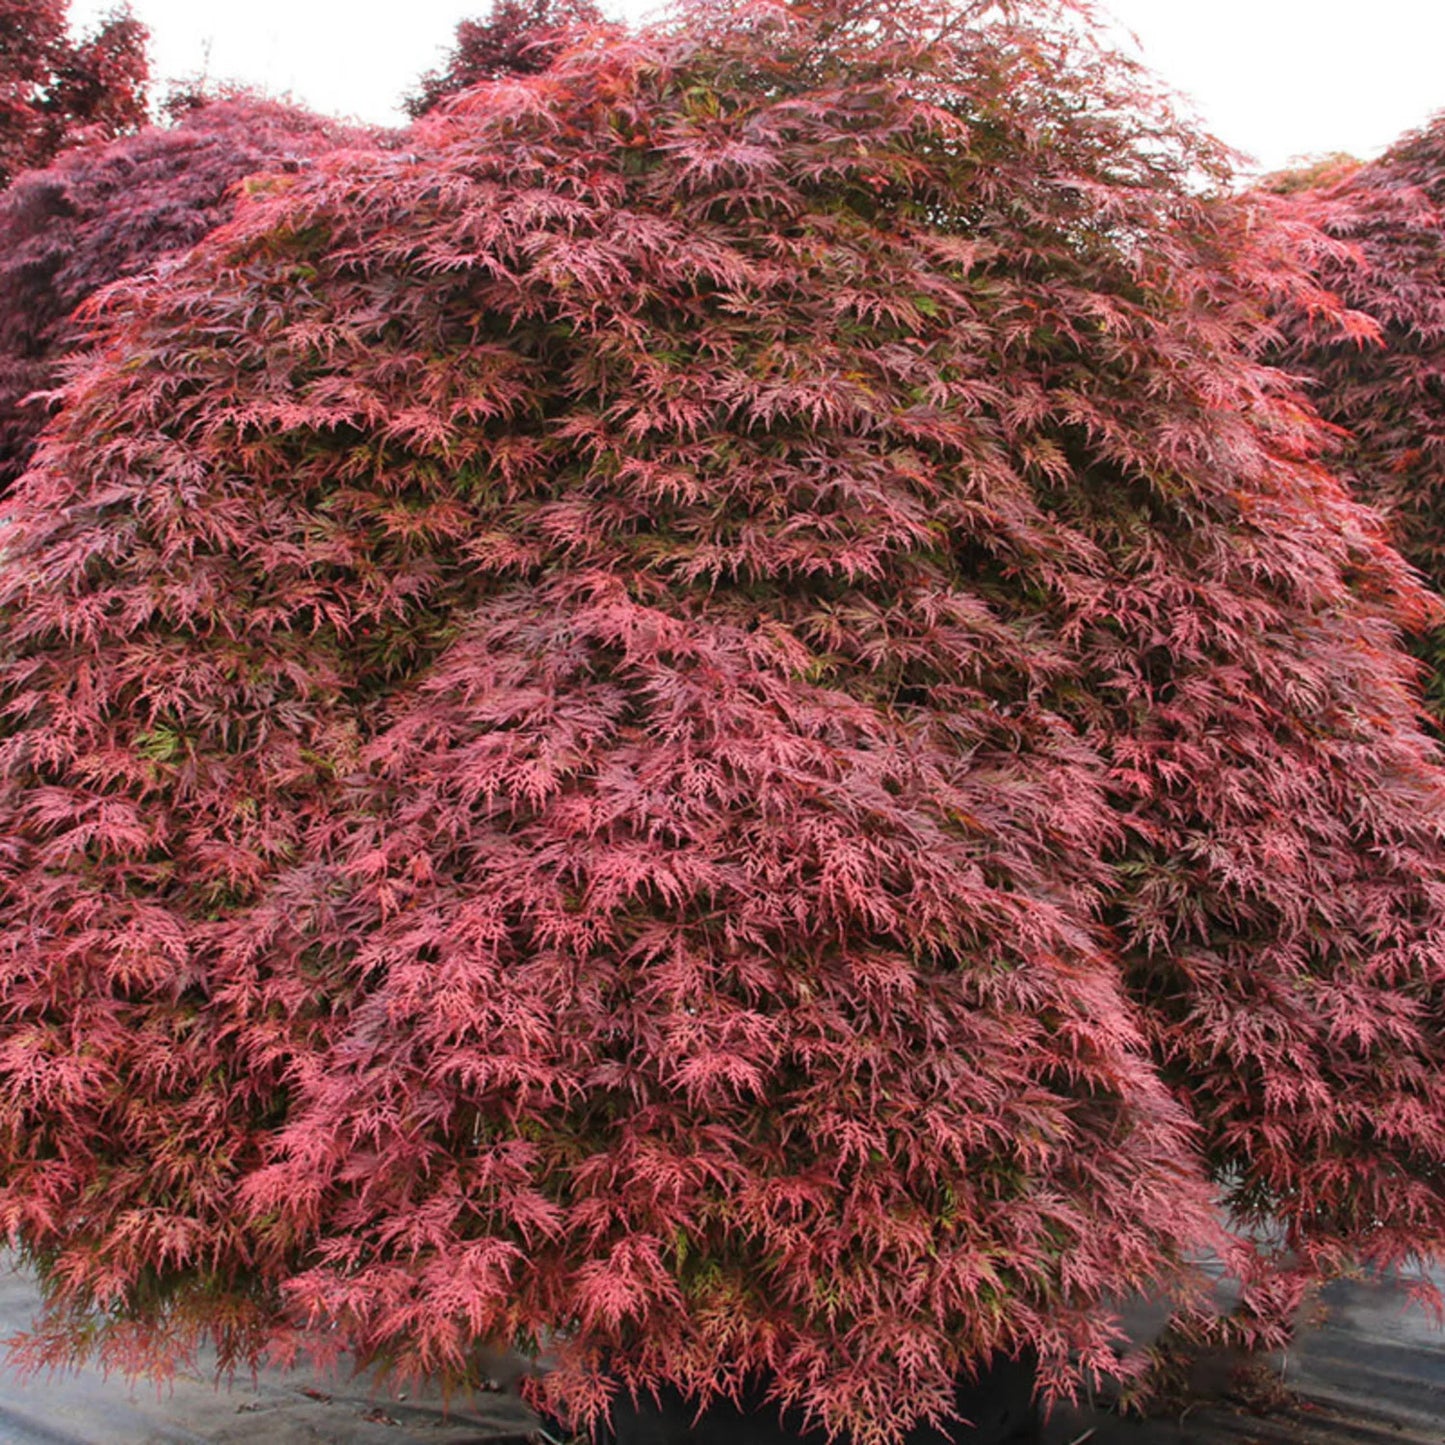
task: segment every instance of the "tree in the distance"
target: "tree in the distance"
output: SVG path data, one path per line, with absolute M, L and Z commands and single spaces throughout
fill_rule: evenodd
M 104 285 L 137 275 L 186 250 L 232 215 L 243 179 L 266 171 L 293 172 L 315 155 L 358 138 L 355 130 L 284 104 L 241 93 L 210 97 L 193 94 L 178 125 L 69 149 L 46 168 L 24 174 L 0 200 L 0 492 L 25 469 L 49 409 L 44 395 L 58 384 L 66 357 L 84 341 L 87 326 L 76 310 Z
M 534 74 L 544 70 L 553 62 L 568 37 L 601 26 L 604 16 L 593 0 L 494 0 L 486 19 L 465 19 L 458 24 L 455 45 L 443 70 L 427 72 L 418 83 L 418 90 L 405 101 L 407 113 L 416 119 L 432 110 L 445 99 L 481 83 L 513 75 Z
M 1060 7 L 822 2 L 692 6 L 675 28 L 569 48 L 545 71 L 464 92 L 416 126 L 403 151 L 353 148 L 261 185 L 179 265 L 108 295 L 98 336 L 7 507 L 0 622 L 0 1227 L 41 1265 L 51 1308 L 37 1347 L 147 1361 L 208 1330 L 234 1360 L 272 1343 L 342 1345 L 404 1371 L 466 1381 L 483 1346 L 549 1342 L 551 1403 L 585 1424 L 618 1385 L 674 1385 L 696 1401 L 759 1379 L 833 1432 L 880 1443 L 948 1410 L 957 1374 L 997 1356 L 1037 1352 L 1049 1386 L 1113 1360 L 1107 1301 L 1177 1281 L 1218 1190 L 1243 1224 L 1268 1220 L 1281 1257 L 1259 1256 L 1256 1299 L 1354 1258 L 1389 1264 L 1445 1245 L 1445 788 L 1396 635 L 1432 605 L 1378 525 L 1318 460 L 1325 433 L 1286 376 L 1259 360 L 1280 305 L 1330 306 L 1263 205 L 1225 195 L 1222 162 Z
M 139 128 L 146 121 L 147 30 L 126 7 L 116 9 L 103 18 L 93 32 L 76 39 L 67 28 L 68 0 L 0 0 L 0 188 L 8 186 L 23 170 L 44 165 L 73 139 L 108 139 Z

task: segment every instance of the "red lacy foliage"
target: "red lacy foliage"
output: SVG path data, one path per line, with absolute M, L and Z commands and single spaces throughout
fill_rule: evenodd
M 536 74 L 550 67 L 569 38 L 603 25 L 602 13 L 591 0 L 495 0 L 486 20 L 462 20 L 457 27 L 456 43 L 444 70 L 429 72 L 419 81 L 419 91 L 404 102 L 408 114 L 417 119 L 447 99 L 483 82 L 514 75 Z
M 560 1358 L 551 1398 L 581 1422 L 605 1405 L 608 1374 L 707 1396 L 757 1369 L 829 1427 L 880 1443 L 946 1408 L 955 1372 L 991 1352 L 1038 1348 L 1051 1383 L 1111 1357 L 1104 1299 L 1163 1282 L 1208 1227 L 1206 1172 L 1245 1217 L 1272 1220 L 1302 1274 L 1355 1254 L 1391 1262 L 1444 1239 L 1442 786 L 1395 633 L 1430 605 L 1375 522 L 1316 460 L 1321 427 L 1281 373 L 1258 362 L 1273 305 L 1331 305 L 1294 261 L 1295 235 L 1249 201 L 1193 196 L 1189 178 L 1220 168 L 1121 63 L 1035 18 L 835 3 L 688 12 L 679 31 L 599 43 L 442 107 L 395 153 L 356 149 L 265 185 L 176 269 L 110 295 L 107 329 L 3 514 L 0 788 L 0 1223 L 44 1268 L 51 1344 L 145 1363 L 205 1327 L 234 1358 L 272 1341 L 331 1340 L 409 1371 L 466 1379 L 484 1345 L 544 1339 Z
M 42 399 L 25 400 L 57 385 L 63 360 L 84 338 L 84 325 L 73 317 L 75 309 L 106 284 L 151 270 L 159 260 L 189 248 L 232 214 L 242 178 L 264 171 L 294 169 L 302 162 L 355 135 L 334 124 L 293 108 L 252 97 L 237 97 L 189 111 L 179 127 L 147 130 L 107 145 L 87 145 L 65 153 L 47 169 L 24 174 L 0 201 L 0 489 L 8 488 L 26 466 L 47 411 Z
M 1362 494 L 1386 512 L 1405 556 L 1445 591 L 1445 115 L 1365 166 L 1340 157 L 1308 171 L 1274 178 L 1274 189 L 1291 198 L 1282 204 L 1320 226 L 1336 245 L 1319 253 L 1315 267 L 1321 283 L 1338 292 L 1361 322 L 1343 334 L 1329 317 L 1285 316 L 1288 341 L 1279 363 L 1305 377 L 1321 413 L 1344 430 L 1342 462 Z M 1445 634 L 1436 633 L 1426 648 L 1437 712 L 1445 714 Z
M 67 0 L 0 0 L 0 188 L 9 185 L 23 169 L 45 165 L 67 143 L 77 138 L 108 139 L 138 128 L 146 119 L 147 29 L 124 7 L 109 13 L 93 33 L 76 40 L 66 32 Z

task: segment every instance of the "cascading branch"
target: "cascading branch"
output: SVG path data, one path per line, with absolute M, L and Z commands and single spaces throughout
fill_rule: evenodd
M 1039 1352 L 1049 1386 L 1113 1358 L 1105 1300 L 1172 1282 L 1209 1227 L 1207 1174 L 1247 1217 L 1276 1220 L 1300 1278 L 1354 1254 L 1389 1263 L 1441 1241 L 1441 783 L 1395 634 L 1429 610 L 1403 562 L 1317 459 L 1321 428 L 1284 377 L 1255 360 L 1280 294 L 1327 306 L 1263 211 L 1189 189 L 1220 160 L 1064 11 L 827 4 L 689 8 L 669 29 L 581 44 L 543 73 L 470 91 L 416 126 L 402 152 L 351 149 L 259 189 L 180 266 L 120 292 L 5 516 L 0 764 L 0 1223 L 43 1268 L 51 1306 L 34 1348 L 152 1361 L 204 1330 L 235 1360 L 267 1345 L 340 1343 L 404 1371 L 467 1380 L 490 1345 L 548 1341 L 550 1403 L 585 1424 L 616 1384 L 672 1383 L 700 1400 L 756 1374 L 830 1430 L 880 1444 L 947 1412 L 956 1373 L 997 1353 Z

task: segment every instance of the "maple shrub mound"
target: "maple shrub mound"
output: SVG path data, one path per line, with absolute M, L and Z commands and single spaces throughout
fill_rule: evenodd
M 261 172 L 294 169 L 319 153 L 359 138 L 355 131 L 286 105 L 252 96 L 235 95 L 200 101 L 177 125 L 67 150 L 47 168 L 23 174 L 0 199 L 0 492 L 25 470 L 47 413 L 43 395 L 58 386 L 65 358 L 84 344 L 88 329 L 76 310 L 104 285 L 145 272 L 190 247 L 232 215 L 242 179 Z
M 1170 1284 L 1209 1228 L 1211 1187 L 1281 1247 L 1260 1297 L 1354 1256 L 1392 1263 L 1442 1240 L 1441 785 L 1396 633 L 1430 605 L 1377 524 L 1316 460 L 1322 429 L 1283 375 L 1257 361 L 1280 287 L 1325 305 L 1264 209 L 1189 188 L 1222 163 L 1068 16 L 828 3 L 685 10 L 673 29 L 587 41 L 542 72 L 465 92 L 416 125 L 401 151 L 353 148 L 259 187 L 181 265 L 109 295 L 104 329 L 3 513 L 0 783 L 0 1225 L 41 1268 L 49 1303 L 31 1349 L 156 1364 L 203 1330 L 235 1361 L 263 1347 L 344 1347 L 401 1371 L 466 1382 L 497 1345 L 542 1346 L 557 1365 L 538 1388 L 569 1421 L 594 1423 L 618 1382 L 709 1399 L 759 1379 L 833 1433 L 892 1443 L 918 1419 L 946 1417 L 958 1374 L 998 1356 L 1038 1354 L 1046 1388 L 1113 1359 L 1107 1299 Z
M 1440 115 L 1367 165 L 1334 156 L 1308 170 L 1272 178 L 1269 184 L 1289 198 L 1285 206 L 1321 227 L 1336 245 L 1318 250 L 1313 264 L 1320 284 L 1334 290 L 1373 331 L 1340 327 L 1332 316 L 1289 307 L 1281 317 L 1286 340 L 1277 353 L 1280 364 L 1306 380 L 1312 401 L 1329 420 L 1344 429 L 1339 460 L 1362 496 L 1386 512 L 1399 548 L 1439 590 L 1445 590 L 1445 115 Z M 1431 699 L 1436 715 L 1445 718 L 1445 632 L 1436 629 L 1423 644 L 1420 654 L 1431 669 Z

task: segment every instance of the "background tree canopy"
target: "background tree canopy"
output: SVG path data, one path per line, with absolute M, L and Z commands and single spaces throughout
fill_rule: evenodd
M 109 138 L 137 128 L 146 119 L 147 30 L 124 7 L 115 9 L 88 35 L 77 39 L 67 29 L 68 0 L 4 0 L 0 5 L 0 189 L 9 184 L 23 169 L 45 165 L 67 141 L 83 136 Z

